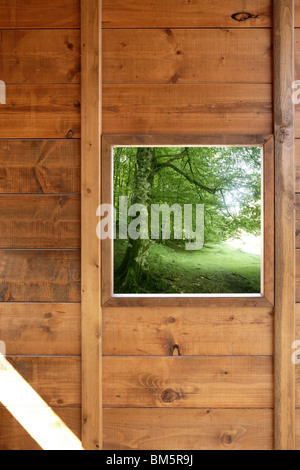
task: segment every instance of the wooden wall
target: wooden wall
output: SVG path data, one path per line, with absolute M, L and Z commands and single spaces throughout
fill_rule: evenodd
M 183 308 L 106 308 L 103 312 L 103 354 L 104 448 L 113 449 L 272 449 L 274 432 L 273 421 L 274 393 L 273 359 L 273 308 L 244 309 L 236 308 L 201 309 Z M 188 2 L 181 0 L 130 0 L 104 0 L 103 23 L 103 132 L 114 134 L 206 134 L 273 134 L 272 84 L 272 16 L 271 1 L 207 0 Z M 243 22 L 234 21 L 230 16 L 241 11 L 248 11 L 259 17 Z M 179 345 L 181 357 L 173 357 L 174 344 Z
M 40 1 L 0 0 L 0 80 L 7 82 L 7 105 L 0 108 L 0 339 L 6 342 L 8 355 L 16 368 L 78 436 L 80 429 L 80 122 L 80 0 Z M 110 309 L 104 309 L 104 446 L 108 449 L 273 449 L 273 309 L 213 309 L 209 312 L 197 309 Z M 103 133 L 217 133 L 273 133 L 272 98 L 272 15 L 271 0 L 194 0 L 104 0 L 103 23 Z M 5 409 L 0 408 L 0 449 L 38 449 L 37 445 Z M 300 1 L 296 0 L 296 78 L 300 79 Z M 297 190 L 300 194 L 300 106 L 296 108 Z M 231 15 L 242 10 L 252 12 L 259 17 L 243 22 L 232 21 Z M 300 377 L 298 368 L 297 383 L 297 437 L 300 450 Z M 182 358 L 171 357 L 173 344 L 179 344 Z M 297 307 L 297 326 L 300 335 L 300 303 Z M 300 227 L 296 229 L 297 245 L 300 250 Z M 300 273 L 300 252 L 296 252 L 297 268 Z M 297 298 L 300 302 L 300 282 L 297 277 Z
M 295 171 L 296 183 L 296 260 L 296 339 L 300 341 L 300 241 L 299 237 L 300 231 L 299 221 L 300 217 L 300 140 L 300 104 L 295 107 L 296 114 L 295 112 L 295 153 L 296 167 Z M 295 0 L 295 80 L 300 80 L 300 0 Z M 297 450 L 300 450 L 300 366 L 296 366 L 296 444 Z
M 80 183 L 80 0 L 55 0 L 41 2 L 37 0 L 0 0 L 0 77 L 7 85 L 7 105 L 0 107 L 0 337 L 6 344 L 8 354 L 13 365 L 75 433 L 80 436 L 81 379 L 80 364 Z M 0 408 L 0 449 L 39 449 L 32 439 L 5 409 Z

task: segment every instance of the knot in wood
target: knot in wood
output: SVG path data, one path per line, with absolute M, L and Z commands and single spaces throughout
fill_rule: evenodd
M 223 445 L 227 446 L 232 444 L 234 440 L 233 436 L 231 434 L 224 432 L 221 436 L 221 441 Z
M 246 21 L 252 18 L 256 19 L 257 17 L 258 19 L 258 15 L 255 15 L 248 12 L 239 12 L 234 14 L 230 17 L 236 21 L 241 22 Z
M 172 389 L 169 388 L 169 389 L 164 390 L 161 395 L 161 398 L 164 403 L 171 403 L 175 401 L 180 399 L 180 394 Z
M 277 130 L 276 134 L 276 138 L 280 143 L 284 143 L 288 141 L 290 136 L 290 134 L 289 130 L 286 126 L 282 126 Z

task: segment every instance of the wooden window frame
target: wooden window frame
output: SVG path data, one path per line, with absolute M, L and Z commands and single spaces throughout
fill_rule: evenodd
M 263 150 L 262 181 L 263 185 L 263 220 L 264 244 L 262 256 L 262 294 L 253 295 L 237 294 L 211 295 L 207 294 L 189 295 L 180 294 L 171 296 L 167 294 L 158 296 L 144 295 L 138 295 L 130 296 L 125 294 L 121 296 L 114 294 L 113 269 L 113 240 L 108 238 L 102 242 L 102 305 L 106 307 L 136 306 L 155 307 L 159 306 L 176 307 L 196 306 L 201 307 L 214 307 L 218 306 L 239 307 L 269 307 L 274 305 L 274 141 L 273 136 L 247 135 L 226 136 L 216 135 L 200 135 L 196 136 L 190 135 L 103 135 L 102 140 L 102 203 L 113 205 L 113 147 L 127 146 L 131 147 L 150 146 L 221 146 L 260 146 Z

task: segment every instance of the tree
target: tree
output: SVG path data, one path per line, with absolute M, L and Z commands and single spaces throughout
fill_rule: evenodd
M 210 147 L 192 148 L 140 148 L 120 148 L 116 150 L 114 162 L 115 182 L 115 203 L 118 204 L 118 195 L 128 195 L 130 204 L 142 204 L 149 209 L 151 204 L 185 204 L 205 204 L 205 241 L 218 242 L 229 238 L 240 236 L 242 230 L 259 235 L 261 226 L 261 148 L 214 148 Z M 150 240 L 128 240 L 128 246 L 123 260 L 115 274 L 116 285 L 121 286 L 122 291 L 135 293 L 146 292 L 156 282 L 151 277 L 148 267 Z

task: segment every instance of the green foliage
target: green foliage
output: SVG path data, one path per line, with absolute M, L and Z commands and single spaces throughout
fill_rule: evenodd
M 205 242 L 219 243 L 233 237 L 239 238 L 243 231 L 255 235 L 259 235 L 261 230 L 261 149 L 256 147 L 205 147 L 191 148 L 173 147 L 171 148 L 148 148 L 146 152 L 153 152 L 155 166 L 148 169 L 154 172 L 153 176 L 150 203 L 171 205 L 175 203 L 182 205 L 187 204 L 205 204 Z M 137 161 L 142 155 L 137 156 L 138 148 L 116 148 L 114 152 L 114 200 L 115 206 L 118 212 L 119 196 L 128 196 L 128 206 L 135 202 L 133 197 L 136 192 L 136 171 Z

